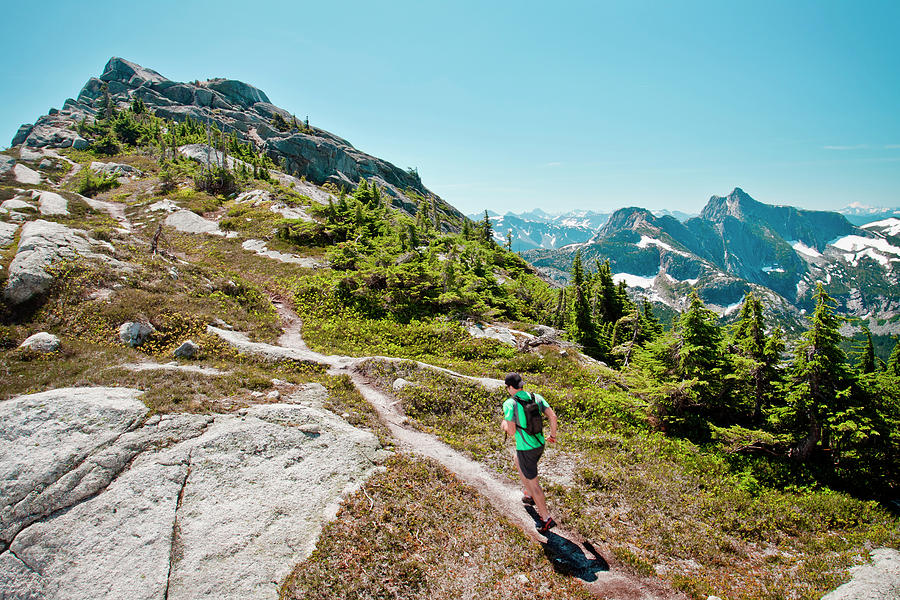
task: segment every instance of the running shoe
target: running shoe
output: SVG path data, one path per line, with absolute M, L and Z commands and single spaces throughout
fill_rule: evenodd
M 536 526 L 538 532 L 544 534 L 548 532 L 552 528 L 556 526 L 556 524 L 552 517 L 549 517 L 545 520 L 541 520 Z

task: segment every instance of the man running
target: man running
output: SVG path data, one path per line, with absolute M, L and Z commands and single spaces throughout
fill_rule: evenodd
M 556 524 L 550 516 L 542 489 L 539 484 L 537 466 L 545 448 L 545 440 L 543 433 L 533 435 L 525 431 L 527 423 L 524 409 L 518 405 L 516 397 L 525 401 L 529 400 L 529 393 L 525 392 L 523 380 L 518 373 L 509 373 L 505 379 L 506 388 L 510 396 L 503 404 L 504 419 L 501 424 L 503 431 L 514 436 L 516 444 L 516 464 L 524 490 L 523 503 L 535 505 L 540 518 L 537 528 L 540 533 L 546 533 Z M 552 443 L 556 441 L 557 423 L 557 415 L 542 396 L 534 393 L 534 400 L 542 409 L 544 417 L 549 421 L 549 435 L 546 440 Z

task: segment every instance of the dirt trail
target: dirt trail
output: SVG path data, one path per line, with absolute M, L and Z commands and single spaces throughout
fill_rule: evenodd
M 559 525 L 546 538 L 535 531 L 535 520 L 520 502 L 521 491 L 517 485 L 504 481 L 475 461 L 454 450 L 431 435 L 409 426 L 400 408 L 400 399 L 381 390 L 357 369 L 368 358 L 396 360 L 388 357 L 351 357 L 339 355 L 326 355 L 310 350 L 302 338 L 300 318 L 286 304 L 275 302 L 285 328 L 276 345 L 250 343 L 244 335 L 213 328 L 211 330 L 242 350 L 269 356 L 308 360 L 327 365 L 331 374 L 347 374 L 361 394 L 375 409 L 403 450 L 436 460 L 480 493 L 498 510 L 530 537 L 543 545 L 548 556 L 557 567 L 578 576 L 587 589 L 599 596 L 628 600 L 665 600 L 686 598 L 655 578 L 642 578 L 609 568 L 606 558 L 612 554 L 604 545 L 591 543 Z M 458 377 L 483 383 L 492 388 L 502 388 L 502 381 L 470 377 L 440 369 Z M 426 368 L 440 368 L 420 362 Z

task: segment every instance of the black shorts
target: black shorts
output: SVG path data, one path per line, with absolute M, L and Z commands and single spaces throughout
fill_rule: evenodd
M 538 475 L 538 463 L 544 451 L 544 446 L 529 450 L 517 450 L 516 453 L 518 464 L 524 477 L 528 480 L 535 479 Z

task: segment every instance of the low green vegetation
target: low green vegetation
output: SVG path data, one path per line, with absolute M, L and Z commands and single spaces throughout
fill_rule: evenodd
M 275 343 L 283 326 L 274 299 L 293 307 L 302 320 L 304 340 L 323 353 L 374 357 L 363 366 L 364 375 L 398 396 L 409 421 L 513 482 L 517 479 L 499 423 L 503 394 L 418 364 L 423 361 L 475 377 L 501 378 L 509 370 L 523 373 L 529 389 L 542 393 L 561 418 L 561 434 L 542 462 L 550 506 L 563 525 L 606 546 L 612 567 L 661 578 L 693 598 L 815 598 L 840 583 L 871 547 L 900 546 L 899 521 L 878 502 L 896 497 L 900 467 L 900 344 L 863 333 L 848 354 L 831 298 L 820 288 L 805 332 L 798 340 L 764 326 L 762 302 L 748 294 L 735 325 L 726 329 L 693 293 L 686 311 L 664 327 L 647 304 L 636 305 L 613 279 L 607 262 L 584 265 L 576 254 L 570 286 L 555 290 L 518 256 L 495 244 L 489 218 L 477 223 L 440 211 L 436 199 L 409 192 L 403 202 L 419 205 L 414 215 L 392 209 L 396 200 L 366 180 L 350 193 L 332 188 L 333 202 L 321 205 L 270 180 L 271 159 L 248 143 L 192 120 L 176 123 L 157 118 L 137 101 L 126 111 L 107 106 L 98 119 L 80 126 L 92 149 L 66 153 L 82 165 L 104 155 L 139 166 L 149 176 L 114 187 L 88 173 L 67 183 L 68 188 L 124 205 L 134 232 L 122 233 L 113 219 L 70 197 L 70 216 L 53 218 L 112 244 L 126 271 L 77 260 L 54 265 L 55 285 L 41 302 L 16 310 L 0 302 L 0 398 L 67 385 L 129 385 L 146 391 L 142 398 L 154 412 L 228 412 L 261 400 L 259 394 L 317 381 L 330 391 L 326 407 L 391 444 L 388 431 L 346 376 L 329 376 L 322 367 L 284 362 L 272 365 L 241 355 L 205 329 L 223 322 L 257 341 Z M 281 588 L 281 597 L 585 597 L 572 580 L 554 575 L 538 549 L 467 487 L 433 464 L 401 455 L 348 501 L 310 558 L 299 565 Z M 222 229 L 264 241 L 271 248 L 319 260 L 325 267 L 312 270 L 263 258 L 241 248 L 241 238 L 185 234 L 160 226 L 166 215 L 147 207 L 165 197 L 182 208 L 218 219 Z M 466 322 L 500 322 L 525 332 L 549 324 L 596 361 L 553 344 L 524 349 L 468 334 Z M 174 348 L 188 338 L 201 345 L 200 357 L 186 364 L 217 369 L 219 373 L 127 369 L 126 363 L 170 362 Z M 266 189 L 279 203 L 302 207 L 314 221 L 281 219 L 266 201 L 255 206 L 235 199 L 236 191 Z M 177 155 L 179 145 L 205 142 L 241 162 L 204 167 Z M 52 331 L 63 339 L 63 353 L 51 357 L 20 351 L 17 344 L 35 331 Z M 156 330 L 140 349 L 126 348 L 116 337 L 121 322 L 148 321 Z M 4 283 L 15 245 L 0 254 L 0 286 Z M 872 346 L 893 347 L 887 362 Z M 156 231 L 162 234 L 155 254 L 150 245 Z M 13 197 L 13 189 L 3 185 L 0 198 Z M 398 377 L 410 383 L 393 391 Z

